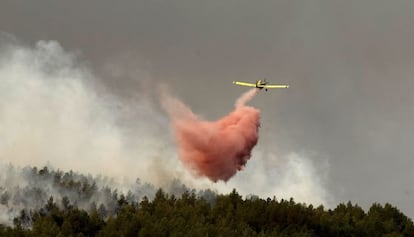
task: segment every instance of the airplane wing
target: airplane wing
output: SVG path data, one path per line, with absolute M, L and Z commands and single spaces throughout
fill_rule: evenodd
M 289 85 L 284 85 L 281 84 L 277 85 L 264 85 L 263 88 L 271 89 L 282 88 L 289 88 Z
M 234 84 L 242 86 L 255 87 L 256 87 L 256 84 L 252 83 L 241 82 L 237 81 L 233 81 L 233 85 Z

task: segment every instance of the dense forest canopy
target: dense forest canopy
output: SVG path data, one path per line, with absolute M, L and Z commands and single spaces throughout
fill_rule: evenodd
M 253 195 L 244 198 L 234 190 L 228 194 L 217 194 L 209 190 L 200 191 L 190 190 L 177 182 L 167 191 L 156 189 L 149 184 L 141 184 L 138 179 L 136 189 L 124 194 L 107 186 L 99 187 L 107 178 L 86 176 L 72 172 L 53 171 L 46 167 L 39 169 L 33 167 L 20 170 L 10 166 L 2 178 L 2 187 L 0 187 L 0 204 L 3 210 L 9 210 L 1 214 L 10 216 L 12 223 L 3 222 L 0 226 L 0 236 L 414 236 L 414 226 L 412 220 L 390 204 L 382 205 L 376 202 L 366 211 L 356 204 L 348 203 L 339 203 L 335 209 L 327 209 L 321 205 L 317 207 L 295 202 L 293 198 L 289 200 L 271 198 L 263 199 Z M 20 177 L 24 182 L 19 185 L 11 180 L 18 178 L 17 174 L 26 174 Z

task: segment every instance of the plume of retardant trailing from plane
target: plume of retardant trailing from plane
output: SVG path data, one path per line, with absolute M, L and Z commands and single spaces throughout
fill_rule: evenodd
M 260 111 L 253 107 L 245 105 L 257 94 L 258 89 L 254 88 L 243 94 L 235 103 L 235 108 L 231 113 L 216 121 L 205 121 L 195 114 L 182 102 L 169 94 L 165 87 L 161 91 L 161 102 L 163 107 L 169 115 L 172 129 L 177 144 L 180 159 L 184 165 L 192 171 L 194 175 L 208 177 L 211 181 L 216 182 L 220 180 L 227 181 L 236 174 L 236 172 L 242 170 L 246 163 L 250 158 L 253 147 L 257 144 L 258 138 L 258 130 L 260 123 Z

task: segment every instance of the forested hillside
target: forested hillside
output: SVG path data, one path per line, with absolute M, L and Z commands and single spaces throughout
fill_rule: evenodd
M 14 216 L 15 217 L 24 209 L 39 209 L 45 205 L 51 196 L 60 205 L 62 200 L 71 203 L 80 209 L 88 211 L 96 207 L 105 213 L 104 217 L 107 217 L 115 213 L 117 206 L 117 200 L 121 195 L 129 202 L 139 202 L 144 196 L 151 200 L 153 199 L 157 190 L 153 185 L 142 181 L 138 178 L 132 183 L 124 182 L 124 183 L 101 176 L 86 175 L 71 171 L 65 172 L 46 167 L 39 169 L 36 167 L 17 168 L 11 165 L 7 166 L 0 166 L 0 224 L 12 225 Z M 178 180 L 172 180 L 165 188 L 165 192 L 179 196 L 189 189 Z M 209 190 L 200 190 L 196 193 L 208 200 L 214 198 L 214 193 Z
M 95 183 L 98 179 L 68 172 L 50 171 L 46 168 L 40 169 L 26 169 L 33 183 L 44 181 L 44 187 L 18 189 L 16 186 L 14 191 L 8 191 L 2 186 L 1 205 L 15 208 L 22 207 L 11 225 L 0 224 L 0 236 L 414 236 L 414 226 L 412 221 L 395 207 L 389 204 L 382 205 L 374 202 L 367 212 L 354 203 L 340 204 L 332 210 L 320 206 L 316 207 L 296 202 L 292 199 L 288 200 L 273 198 L 262 199 L 255 196 L 241 197 L 236 190 L 228 194 L 215 194 L 211 191 L 197 192 L 183 188 L 181 194 L 172 194 L 159 189 L 155 192 L 153 197 L 137 197 L 136 192 L 129 192 L 125 195 L 107 187 L 101 188 Z M 20 203 L 27 199 L 28 195 L 37 195 L 30 199 L 32 203 Z M 50 194 L 45 201 L 44 205 L 40 205 L 45 197 Z M 53 179 L 52 184 L 45 180 Z M 53 194 L 46 192 L 52 190 Z M 84 208 L 88 202 L 88 208 Z

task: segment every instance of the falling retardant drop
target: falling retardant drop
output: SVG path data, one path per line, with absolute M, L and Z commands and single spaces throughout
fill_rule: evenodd
M 260 111 L 253 107 L 245 105 L 260 91 L 255 88 L 248 91 L 241 96 L 235 103 L 235 108 L 231 113 L 216 121 L 205 121 L 195 114 L 182 102 L 169 94 L 165 87 L 161 91 L 161 102 L 163 107 L 169 115 L 172 129 L 177 144 L 180 159 L 184 165 L 192 171 L 194 175 L 208 177 L 211 181 L 216 182 L 220 180 L 227 181 L 245 166 L 246 162 L 250 159 L 253 147 L 257 144 L 258 138 L 258 130 L 260 123 Z

